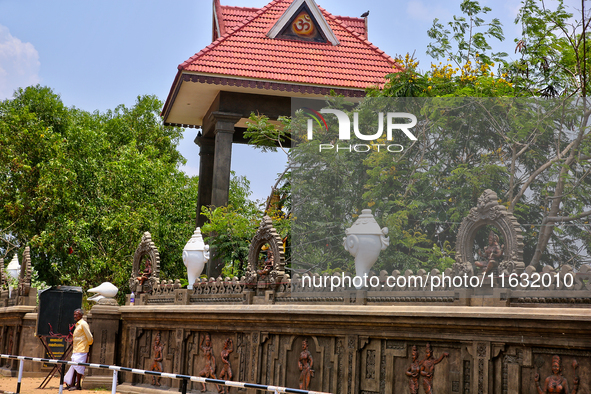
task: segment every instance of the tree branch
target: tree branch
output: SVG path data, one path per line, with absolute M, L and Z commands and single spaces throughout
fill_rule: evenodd
M 590 211 L 586 211 L 579 214 L 580 215 L 572 216 L 565 216 L 551 217 L 547 217 L 545 221 L 554 223 L 559 222 L 569 222 L 571 221 L 580 219 L 591 215 L 591 209 Z

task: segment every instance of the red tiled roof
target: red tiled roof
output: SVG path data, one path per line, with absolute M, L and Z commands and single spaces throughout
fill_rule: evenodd
M 365 21 L 364 18 L 349 17 L 343 16 L 335 16 L 335 18 L 341 21 L 349 27 L 350 29 L 364 37 L 367 38 Z
M 217 17 L 221 20 L 223 20 L 224 24 L 225 30 L 220 29 L 221 31 L 222 36 L 230 30 L 235 28 L 242 24 L 249 18 L 255 15 L 260 9 L 258 8 L 237 7 L 231 6 L 221 6 L 220 13 Z
M 231 6 L 226 6 L 220 5 L 218 17 L 220 22 L 221 35 L 224 35 L 228 30 L 233 29 L 240 25 L 248 19 L 256 14 L 260 9 L 258 8 L 241 7 Z M 335 18 L 343 22 L 352 30 L 365 37 L 367 37 L 366 32 L 365 19 L 361 18 L 342 16 L 335 16 Z
M 358 18 L 346 18 L 338 19 L 319 6 L 320 10 L 341 44 L 334 46 L 329 43 L 317 43 L 301 41 L 269 38 L 266 34 L 291 4 L 292 0 L 274 0 L 263 8 L 251 13 L 253 9 L 234 7 L 222 7 L 230 13 L 224 15 L 225 34 L 179 66 L 180 71 L 287 82 L 362 89 L 384 83 L 386 74 L 393 72 L 394 60 L 367 40 L 346 23 L 354 24 Z M 241 16 L 247 18 L 240 24 L 232 25 Z

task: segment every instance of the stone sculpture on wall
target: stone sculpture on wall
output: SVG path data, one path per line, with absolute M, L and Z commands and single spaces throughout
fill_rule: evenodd
M 255 235 L 251 241 L 251 245 L 249 249 L 248 264 L 245 274 L 245 282 L 247 287 L 254 288 L 261 290 L 278 288 L 285 276 L 285 263 L 282 239 L 273 226 L 272 220 L 269 216 L 265 215 Z M 259 255 L 264 245 L 268 245 L 268 263 L 259 269 Z
M 572 364 L 575 377 L 573 381 L 573 387 L 572 391 L 569 391 L 569 387 L 567 379 L 562 374 L 561 356 L 555 355 L 552 358 L 552 375 L 547 377 L 541 386 L 539 381 L 540 379 L 539 373 L 536 373 L 534 380 L 536 389 L 539 394 L 553 393 L 566 394 L 576 394 L 578 390 L 580 380 L 577 374 L 578 364 L 575 359 Z
M 523 260 L 523 239 L 520 226 L 516 218 L 503 205 L 499 204 L 497 195 L 493 190 L 486 189 L 478 199 L 477 206 L 471 209 L 469 215 L 462 220 L 457 236 L 456 247 L 456 261 L 452 266 L 454 275 L 464 276 L 464 274 L 473 275 L 473 246 L 477 231 L 487 225 L 491 225 L 498 229 L 505 243 L 503 249 L 503 259 L 498 265 L 499 274 L 522 273 L 525 267 Z
M 23 255 L 23 261 L 21 267 L 19 276 L 18 293 L 19 297 L 25 297 L 29 296 L 31 285 L 31 279 L 32 271 L 31 267 L 30 248 L 29 246 L 26 246 Z
M 141 287 L 139 288 L 143 287 L 144 283 L 149 279 L 152 274 L 152 266 L 149 258 L 145 258 L 144 267 L 144 269 L 142 270 L 140 275 L 136 278 L 139 283 L 137 284 Z
M 417 347 L 413 344 L 412 351 L 412 362 L 408 369 L 405 373 L 409 378 L 409 388 L 410 394 L 419 394 L 419 381 L 421 364 L 418 359 L 419 358 Z
M 154 352 L 154 360 L 150 371 L 163 372 L 162 364 L 163 358 L 163 348 L 161 344 L 161 335 L 159 331 L 155 339 L 153 348 Z M 152 385 L 158 386 L 162 385 L 160 383 L 161 376 L 154 376 L 152 381 Z
M 134 254 L 131 277 L 129 281 L 130 290 L 136 294 L 143 293 L 151 293 L 159 282 L 160 260 L 159 253 L 155 245 L 152 240 L 149 232 L 145 232 L 139 245 Z
M 491 230 L 488 237 L 488 245 L 483 251 L 479 250 L 478 253 L 482 261 L 475 262 L 476 266 L 487 275 L 492 272 L 496 271 L 498 265 L 498 261 L 501 257 L 503 253 L 502 246 L 499 246 L 499 237 Z
M 441 362 L 444 357 L 448 357 L 450 353 L 443 353 L 438 359 L 434 359 L 432 350 L 431 345 L 427 342 L 426 349 L 426 355 L 424 359 L 420 362 L 420 373 L 423 378 L 422 382 L 425 394 L 434 394 L 433 389 L 433 381 L 435 365 Z
M 302 351 L 299 356 L 298 363 L 298 367 L 301 372 L 299 380 L 300 382 L 299 388 L 303 390 L 308 390 L 310 383 L 312 377 L 314 377 L 313 363 L 313 359 L 311 354 L 308 348 L 308 341 L 304 339 L 302 342 Z
M 224 380 L 228 380 L 228 381 L 232 380 L 233 374 L 229 358 L 230 354 L 234 351 L 232 338 L 227 338 L 224 342 L 223 350 L 221 352 L 222 369 L 219 376 L 219 379 Z M 222 386 L 220 393 L 223 394 L 225 393 L 228 394 L 230 393 L 230 387 Z
M 203 357 L 205 364 L 204 368 L 199 372 L 198 376 L 202 377 L 209 378 L 217 379 L 215 374 L 216 368 L 216 363 L 215 358 L 213 352 L 212 344 L 210 335 L 207 333 L 201 338 L 200 347 L 204 354 Z M 203 388 L 202 391 L 206 391 L 206 387 L 204 383 L 202 383 Z

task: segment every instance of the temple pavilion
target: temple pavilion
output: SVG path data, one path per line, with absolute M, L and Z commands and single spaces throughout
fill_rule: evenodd
M 352 98 L 365 96 L 365 88 L 383 85 L 386 75 L 399 69 L 394 60 L 368 40 L 367 18 L 335 16 L 316 4 L 315 0 L 274 0 L 262 8 L 222 6 L 219 0 L 214 0 L 212 43 L 180 64 L 162 112 L 165 124 L 184 127 L 202 127 L 195 142 L 200 148 L 198 214 L 204 205 L 224 206 L 228 201 L 232 143 L 246 143 L 243 133 L 246 129 L 246 120 L 253 112 L 267 115 L 271 120 L 291 114 L 291 97 L 321 98 L 333 91 L 337 94 Z M 201 226 L 206 219 L 201 215 L 197 215 L 197 225 Z

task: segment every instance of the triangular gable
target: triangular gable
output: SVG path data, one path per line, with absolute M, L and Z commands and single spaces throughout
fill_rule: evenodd
M 339 41 L 318 7 L 314 0 L 294 0 L 291 4 L 266 35 L 271 38 L 277 38 L 296 39 L 306 41 L 321 42 L 325 42 L 329 41 L 332 45 L 339 45 Z

